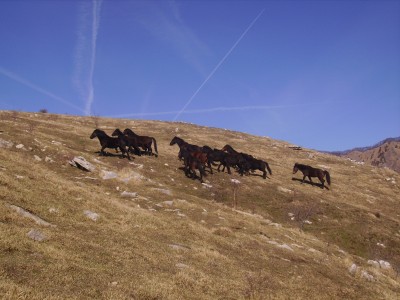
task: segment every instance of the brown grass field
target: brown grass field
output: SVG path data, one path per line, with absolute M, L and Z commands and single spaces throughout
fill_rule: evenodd
M 202 127 L 186 123 L 131 120 L 0 111 L 0 299 L 400 299 L 400 175 L 388 169 L 356 164 L 346 159 L 306 149 L 299 151 L 289 148 L 290 144 L 283 141 L 215 128 Z M 168 145 L 175 134 L 193 144 L 222 148 L 226 144 L 267 161 L 274 174 L 264 181 L 259 172 L 241 177 L 235 171 L 230 175 L 221 172 L 206 176 L 207 186 L 186 177 L 180 168 L 182 164 L 177 158 L 178 147 Z M 96 126 L 110 134 L 116 128 L 130 128 L 139 134 L 157 138 L 159 157 L 135 156 L 133 160 L 122 159 L 112 150 L 113 156 L 99 156 L 100 145 L 97 139 L 92 140 L 88 138 Z M 302 173 L 291 174 L 295 161 L 329 170 L 333 183 L 327 190 L 307 183 L 301 184 Z M 85 172 L 67 163 L 75 156 L 82 156 L 96 167 L 95 172 Z M 18 212 L 15 205 L 48 222 L 43 224 Z M 45 240 L 37 241 L 27 235 L 33 229 L 41 233 Z M 117 178 L 102 179 L 105 171 L 116 172 Z M 88 218 L 84 211 L 98 213 L 97 221 Z M 122 192 L 136 192 L 137 196 L 125 197 Z M 234 191 L 233 178 L 241 181 Z M 238 206 L 233 209 L 234 192 Z

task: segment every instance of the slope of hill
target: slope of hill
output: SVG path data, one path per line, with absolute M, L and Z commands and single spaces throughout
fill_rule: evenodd
M 395 138 L 389 138 L 382 141 L 372 146 L 368 147 L 362 147 L 344 151 L 332 152 L 332 154 L 337 155 L 342 157 L 346 157 L 356 161 L 366 163 L 378 167 L 386 167 L 396 171 L 400 173 L 400 137 Z
M 286 142 L 221 129 L 201 127 L 192 124 L 66 116 L 62 115 L 0 112 L 0 298 L 8 299 L 287 299 L 396 299 L 400 292 L 400 221 L 399 174 L 391 170 L 356 164 L 346 159 L 310 150 L 293 151 Z M 175 134 L 194 144 L 221 148 L 228 143 L 238 150 L 268 161 L 274 175 L 264 180 L 258 171 L 248 176 L 218 172 L 207 176 L 205 185 L 185 177 L 177 157 L 178 147 L 168 145 Z M 136 133 L 154 136 L 157 140 L 160 157 L 136 156 L 133 160 L 121 159 L 113 150 L 111 156 L 98 156 L 99 142 L 88 138 L 96 126 L 110 134 L 116 128 L 132 128 Z M 302 176 L 291 172 L 295 161 L 327 169 L 333 180 L 329 190 L 301 182 Z M 72 166 L 67 162 L 77 155 L 83 157 L 97 169 L 86 172 Z M 237 209 L 232 208 L 233 198 L 237 200 Z M 239 184 L 232 183 L 231 179 L 240 180 Z

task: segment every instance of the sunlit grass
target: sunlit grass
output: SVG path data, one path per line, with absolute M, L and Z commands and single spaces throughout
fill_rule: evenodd
M 366 263 L 368 259 L 384 259 L 397 266 L 400 254 L 399 209 L 399 185 L 385 180 L 390 176 L 400 183 L 400 176 L 393 171 L 356 165 L 346 160 L 309 150 L 292 151 L 287 143 L 235 132 L 180 123 L 120 120 L 97 118 L 96 123 L 109 134 L 115 128 L 133 128 L 137 133 L 155 136 L 160 157 L 136 157 L 131 161 L 110 156 L 100 157 L 97 152 L 100 148 L 98 141 L 88 139 L 95 126 L 93 118 L 57 115 L 2 112 L 0 139 L 13 142 L 12 149 L 0 148 L 0 296 L 7 299 L 243 299 L 327 298 L 358 299 L 395 298 L 399 291 L 399 280 L 394 270 L 376 270 Z M 196 144 L 220 148 L 229 143 L 237 150 L 249 153 L 270 163 L 273 175 L 264 180 L 259 172 L 249 176 L 216 172 L 206 177 L 208 187 L 185 177 L 177 157 L 178 147 L 168 145 L 175 134 Z M 332 185 L 329 190 L 298 181 L 301 176 L 291 172 L 294 162 L 328 166 L 332 177 Z M 67 162 L 75 156 L 82 156 L 97 167 L 92 174 L 72 167 Z M 44 227 L 10 209 L 10 204 L 23 208 L 56 226 Z M 373 284 L 360 277 L 349 274 L 348 269 L 353 262 L 378 278 Z M 31 240 L 26 234 L 32 229 L 40 230 L 47 238 L 41 242 Z M 238 209 L 233 210 L 232 177 L 240 181 L 236 194 Z M 102 170 L 116 172 L 119 178 L 106 180 L 100 178 Z M 97 213 L 100 217 L 94 222 L 83 213 L 87 210 Z M 122 191 L 137 193 L 137 197 L 122 197 Z M 17 144 L 23 144 L 25 148 L 17 149 Z

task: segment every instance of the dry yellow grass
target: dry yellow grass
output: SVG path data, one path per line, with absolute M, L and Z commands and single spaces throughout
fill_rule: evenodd
M 400 278 L 397 274 L 400 262 L 400 175 L 390 170 L 358 165 L 344 159 L 310 150 L 293 151 L 286 142 L 214 128 L 199 127 L 192 124 L 123 120 L 44 114 L 1 112 L 0 141 L 13 142 L 12 147 L 0 146 L 0 298 L 9 299 L 336 299 L 396 299 L 400 292 Z M 228 142 L 236 149 L 268 161 L 274 174 L 264 181 L 260 176 L 241 176 L 222 173 L 207 176 L 208 187 L 185 177 L 177 159 L 178 147 L 168 145 L 175 134 L 195 144 L 220 148 Z M 136 157 L 132 160 L 98 156 L 99 142 L 88 138 L 96 125 L 110 134 L 114 128 L 133 128 L 137 133 L 155 136 L 160 157 Z M 332 177 L 332 186 L 327 190 L 299 182 L 301 174 L 291 175 L 295 161 L 328 169 Z M 70 166 L 67 161 L 75 156 L 81 156 L 97 167 L 94 172 L 88 173 Z M 42 226 L 16 212 L 10 205 L 21 207 L 55 226 Z M 232 177 L 241 181 L 237 192 L 238 208 L 232 210 L 233 192 Z M 31 229 L 39 230 L 47 238 L 40 242 L 26 236 Z M 367 260 L 384 260 L 392 264 L 390 269 L 376 268 Z M 114 179 L 102 180 L 102 171 L 113 171 L 119 176 Z M 100 217 L 95 221 L 85 216 L 84 211 L 94 211 Z M 123 191 L 137 193 L 137 197 L 123 197 Z M 348 272 L 353 263 L 358 266 L 353 273 Z

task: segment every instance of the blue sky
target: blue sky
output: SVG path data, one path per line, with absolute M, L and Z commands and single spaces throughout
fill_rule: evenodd
M 400 1 L 218 1 L 151 1 L 105 0 L 99 1 L 45 0 L 0 0 L 0 110 L 38 111 L 45 108 L 52 113 L 60 113 L 157 120 L 190 122 L 201 125 L 230 129 L 286 141 L 305 147 L 321 150 L 340 150 L 373 144 L 385 138 L 400 135 Z

